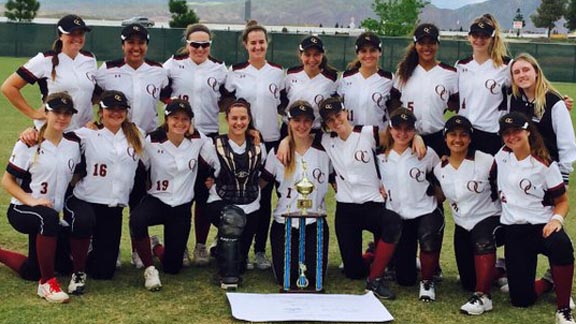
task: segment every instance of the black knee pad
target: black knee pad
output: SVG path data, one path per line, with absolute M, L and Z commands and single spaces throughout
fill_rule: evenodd
M 473 247 L 473 254 L 478 255 L 491 254 L 496 252 L 496 244 L 494 239 L 486 238 L 481 238 L 474 242 Z
M 221 276 L 235 278 L 240 276 L 240 264 L 243 262 L 241 254 L 240 243 L 240 238 L 246 225 L 246 215 L 242 209 L 233 205 L 228 205 L 223 208 L 220 217 L 220 225 L 218 229 L 218 233 L 217 258 Z
M 384 210 L 381 214 L 382 219 L 381 222 L 382 226 L 381 233 L 381 238 L 384 242 L 392 244 L 397 244 L 401 236 L 402 228 L 402 220 L 400 215 L 392 211 L 388 210 Z
M 565 232 L 563 230 L 553 233 L 545 239 L 545 244 L 549 253 L 550 264 L 559 266 L 573 264 L 574 262 L 574 252 L 571 240 Z

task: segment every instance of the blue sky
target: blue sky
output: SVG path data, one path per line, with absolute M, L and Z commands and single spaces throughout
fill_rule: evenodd
M 487 0 L 430 0 L 431 3 L 437 7 L 441 8 L 454 9 L 470 4 L 482 2 L 484 2 Z

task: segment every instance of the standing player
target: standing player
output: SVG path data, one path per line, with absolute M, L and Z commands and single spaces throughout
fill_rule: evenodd
M 549 285 L 543 285 L 541 281 L 534 282 L 538 254 L 543 253 L 548 257 L 555 289 L 557 306 L 556 323 L 575 323 L 569 306 L 573 279 L 574 261 L 572 242 L 563 228 L 568 209 L 568 195 L 557 163 L 551 160 L 537 128 L 521 113 L 513 112 L 502 117 L 499 122 L 502 136 L 505 146 L 495 156 L 496 173 L 500 199 L 502 203 L 502 214 L 501 221 L 505 229 L 505 253 L 511 304 L 518 307 L 528 307 L 536 301 L 537 297 L 549 289 Z
M 248 54 L 248 61 L 236 64 L 231 67 L 226 84 L 226 90 L 232 93 L 237 98 L 242 98 L 250 103 L 254 126 L 260 132 L 266 148 L 269 152 L 278 145 L 280 138 L 280 129 L 278 121 L 278 108 L 281 104 L 280 93 L 284 88 L 284 72 L 282 67 L 266 60 L 266 54 L 269 40 L 267 31 L 264 27 L 259 25 L 254 21 L 249 21 L 242 35 L 242 42 Z M 271 182 L 261 190 L 260 211 L 255 238 L 255 264 L 247 263 L 249 267 L 254 266 L 261 270 L 269 269 L 271 265 L 265 254 L 265 250 L 270 223 L 271 205 L 271 198 L 273 183 Z
M 214 149 L 209 138 L 192 128 L 192 120 L 194 115 L 188 101 L 176 99 L 166 106 L 165 111 L 166 118 L 164 124 L 146 137 L 145 151 L 151 187 L 141 203 L 131 212 L 130 223 L 130 229 L 133 243 L 145 267 L 144 275 L 146 288 L 151 291 L 158 291 L 161 287 L 158 272 L 153 264 L 152 251 L 162 262 L 164 273 L 177 274 L 181 269 L 183 261 L 182 256 L 185 249 L 191 227 L 191 207 L 194 197 L 193 186 L 195 182 L 199 164 L 206 163 L 214 168 L 217 164 Z M 148 226 L 164 224 L 165 249 L 157 240 L 152 240 L 153 246 L 153 251 L 150 245 L 151 240 L 148 234 Z
M 507 55 L 507 49 L 501 33 L 499 24 L 493 16 L 488 13 L 474 20 L 470 28 L 468 39 L 472 47 L 473 53 L 471 57 L 456 62 L 456 67 L 458 74 L 458 84 L 460 104 L 458 113 L 470 120 L 474 128 L 472 136 L 472 144 L 479 150 L 493 155 L 501 148 L 501 140 L 498 134 L 498 119 L 507 111 L 506 93 L 510 83 L 510 74 L 509 69 L 511 60 Z
M 85 128 L 74 131 L 80 137 L 85 158 L 85 168 L 82 172 L 83 178 L 75 185 L 73 193 L 66 201 L 64 212 L 65 219 L 70 225 L 70 241 L 74 272 L 68 288 L 68 293 L 79 294 L 84 293 L 87 272 L 94 279 L 111 279 L 115 273 L 122 228 L 122 215 L 123 207 L 127 206 L 130 192 L 134 182 L 134 175 L 143 152 L 143 136 L 135 125 L 127 120 L 128 101 L 122 92 L 110 90 L 102 93 L 98 114 L 100 118 L 97 130 Z M 92 249 L 88 258 L 88 250 L 91 243 Z
M 313 108 L 309 103 L 302 101 L 297 101 L 287 110 L 288 124 L 289 151 L 292 156 L 289 164 L 285 167 L 278 159 L 274 148 L 269 152 L 264 170 L 261 176 L 261 184 L 267 182 L 276 182 L 278 187 L 278 202 L 274 211 L 274 220 L 272 224 L 270 236 L 275 279 L 282 286 L 284 275 L 285 229 L 285 219 L 281 216 L 296 209 L 299 196 L 294 186 L 303 178 L 303 163 L 306 163 L 306 176 L 315 186 L 313 193 L 309 197 L 312 201 L 312 206 L 307 211 L 325 213 L 325 198 L 328 188 L 328 183 L 330 171 L 330 163 L 328 155 L 319 145 L 314 145 L 311 133 L 312 125 L 315 118 Z M 305 256 L 307 273 L 316 273 L 317 224 L 315 219 L 308 219 L 305 224 L 306 230 L 306 252 Z M 292 223 L 292 254 L 291 267 L 292 271 L 291 278 L 297 278 L 298 232 L 301 225 L 298 220 Z M 323 232 L 322 273 L 326 273 L 329 238 L 328 225 L 324 221 Z M 309 284 L 314 287 L 317 277 L 313 276 Z
M 85 43 L 85 33 L 91 30 L 78 15 L 68 15 L 63 17 L 58 21 L 57 28 L 58 37 L 53 44 L 52 50 L 37 54 L 4 81 L 1 90 L 14 107 L 33 120 L 44 120 L 45 116 L 43 109 L 37 110 L 30 105 L 22 94 L 21 89 L 28 84 L 38 83 L 43 101 L 50 93 L 61 92 L 67 92 L 72 98 L 78 113 L 74 115 L 67 130 L 74 130 L 84 126 L 88 122 L 92 120 L 92 98 L 95 86 L 94 75 L 97 68 L 96 60 L 93 54 L 82 49 Z M 35 126 L 40 127 L 41 122 Z
M 124 55 L 121 59 L 103 62 L 96 74 L 97 86 L 103 90 L 116 90 L 124 93 L 131 108 L 128 118 L 146 133 L 153 131 L 158 125 L 157 105 L 160 99 L 160 91 L 168 85 L 167 73 L 159 63 L 146 59 L 146 55 L 150 38 L 148 31 L 142 26 L 138 24 L 132 24 L 123 28 L 120 36 Z M 145 194 L 145 177 L 143 166 L 139 166 L 135 178 L 134 188 L 131 194 L 129 204 L 131 209 L 135 208 Z M 143 264 L 137 254 L 133 252 L 132 257 L 132 262 L 138 268 L 142 268 Z
M 392 87 L 392 73 L 382 70 L 379 65 L 382 54 L 382 44 L 380 38 L 372 32 L 364 32 L 356 39 L 355 46 L 357 57 L 349 66 L 350 69 L 344 72 L 342 78 L 338 83 L 338 93 L 342 98 L 347 109 L 349 118 L 352 125 L 377 125 L 380 129 L 384 129 L 387 125 L 388 114 L 386 104 L 390 96 L 390 91 Z
M 313 35 L 305 38 L 300 42 L 298 56 L 302 65 L 288 69 L 285 81 L 285 93 L 288 100 L 288 107 L 297 100 L 303 100 L 308 102 L 313 106 L 316 117 L 313 128 L 318 129 L 321 123 L 318 112 L 318 106 L 321 101 L 330 97 L 336 92 L 337 71 L 330 67 L 325 52 L 325 48 L 322 41 L 319 37 Z
M 396 281 L 401 285 L 415 285 L 417 276 L 415 259 L 417 255 L 418 244 L 420 248 L 421 275 L 419 299 L 426 302 L 434 301 L 436 297 L 433 276 L 438 266 L 444 226 L 444 217 L 438 206 L 434 184 L 429 180 L 434 167 L 439 161 L 437 154 L 430 147 L 422 158 L 418 158 L 411 148 L 416 132 L 415 128 L 416 118 L 412 112 L 405 108 L 400 108 L 391 113 L 389 122 L 390 126 L 386 133 L 384 146 L 385 150 L 377 155 L 382 184 L 387 198 L 386 208 L 395 214 L 402 218 L 401 235 L 397 248 L 395 259 Z
M 213 139 L 218 135 L 219 127 L 219 102 L 223 94 L 225 94 L 224 85 L 226 81 L 227 71 L 224 63 L 210 56 L 212 41 L 211 31 L 204 25 L 198 23 L 187 27 L 184 34 L 187 45 L 182 49 L 180 54 L 172 57 L 164 63 L 164 67 L 167 71 L 171 86 L 165 91 L 165 97 L 176 97 L 190 102 L 195 116 L 195 126 L 201 133 Z M 194 252 L 194 263 L 198 265 L 208 265 L 209 257 L 206 247 L 206 242 L 210 227 L 210 217 L 204 213 L 208 196 L 208 191 L 205 185 L 205 180 L 210 174 L 201 166 L 194 189 L 196 193 L 194 217 L 196 241 Z
M 412 111 L 417 119 L 416 130 L 423 138 L 426 145 L 432 147 L 437 154 L 441 156 L 447 153 L 444 138 L 442 132 L 444 125 L 444 114 L 448 106 L 458 106 L 458 77 L 455 68 L 438 61 L 436 55 L 439 45 L 439 29 L 433 24 L 426 23 L 418 26 L 413 33 L 413 43 L 407 48 L 405 56 L 399 64 L 395 77 L 394 86 L 391 91 L 391 102 L 394 110 L 400 103 Z
M 29 235 L 29 253 L 28 257 L 9 251 L 0 249 L 0 261 L 5 264 L 25 279 L 34 280 L 40 277 L 37 294 L 51 303 L 65 303 L 69 301 L 69 297 L 61 288 L 55 277 L 55 258 L 59 225 L 59 213 L 63 207 L 65 193 L 73 176 L 75 168 L 81 160 L 79 140 L 72 134 L 65 134 L 64 130 L 68 127 L 76 110 L 71 97 L 65 93 L 57 92 L 48 96 L 44 105 L 46 123 L 40 128 L 38 136 L 40 142 L 36 145 L 29 146 L 20 141 L 16 143 L 9 163 L 2 179 L 2 187 L 13 197 L 7 213 L 10 224 L 19 232 Z
M 454 239 L 454 248 L 461 286 L 465 289 L 474 292 L 466 304 L 460 308 L 461 312 L 472 315 L 478 315 L 491 310 L 493 306 L 490 291 L 494 271 L 496 256 L 496 244 L 495 233 L 500 225 L 499 219 L 501 211 L 500 203 L 497 197 L 497 190 L 495 180 L 489 177 L 494 160 L 492 156 L 486 153 L 470 148 L 473 129 L 471 124 L 464 116 L 454 116 L 446 122 L 444 130 L 446 144 L 449 150 L 448 157 L 434 168 L 434 174 L 440 185 L 442 190 L 450 205 L 455 224 Z

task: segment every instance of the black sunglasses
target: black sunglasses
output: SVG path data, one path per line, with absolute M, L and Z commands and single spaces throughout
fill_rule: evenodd
M 202 47 L 203 48 L 207 48 L 211 46 L 211 42 L 213 41 L 207 41 L 199 42 L 187 40 L 186 41 L 190 46 L 194 48 L 198 48 Z

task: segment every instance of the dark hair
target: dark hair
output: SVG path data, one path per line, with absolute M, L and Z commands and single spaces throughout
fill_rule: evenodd
M 418 54 L 416 50 L 416 42 L 411 42 L 405 50 L 405 54 L 402 60 L 398 63 L 397 67 L 397 71 L 396 73 L 399 78 L 401 86 L 405 84 L 411 76 L 415 69 L 419 63 L 419 58 Z M 417 25 L 412 34 L 416 33 L 415 32 L 421 25 Z M 432 24 L 426 23 L 427 26 Z
M 256 130 L 255 126 L 254 125 L 252 116 L 251 111 L 251 107 L 250 103 L 243 98 L 238 98 L 225 108 L 225 117 L 227 118 L 232 108 L 237 107 L 244 107 L 247 111 L 250 121 L 249 120 L 248 130 Z
M 54 41 L 52 45 L 52 50 L 56 52 L 55 53 L 52 57 L 51 64 L 52 62 L 52 69 L 51 74 L 52 80 L 55 80 L 56 75 L 56 71 L 55 69 L 59 62 L 58 54 L 62 52 L 63 43 L 61 39 L 59 38 L 62 34 L 59 30 L 58 34 L 58 38 Z
M 213 35 L 208 27 L 202 24 L 198 23 L 194 24 L 192 24 L 188 25 L 183 34 L 184 40 L 185 43 L 189 36 L 189 35 L 195 32 L 203 32 L 209 35 L 209 39 L 212 40 Z M 179 49 L 178 49 L 177 53 L 180 54 L 188 54 L 189 52 L 188 46 L 184 45 L 184 46 Z
M 242 33 L 241 38 L 244 43 L 248 42 L 248 34 L 254 31 L 261 31 L 263 32 L 265 36 L 267 41 L 269 41 L 268 34 L 266 28 L 265 28 L 257 23 L 257 21 L 253 20 L 249 20 L 251 21 L 248 21 L 245 28 Z

